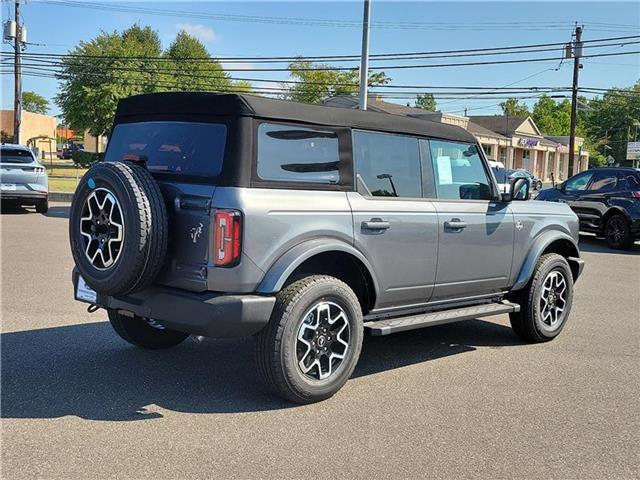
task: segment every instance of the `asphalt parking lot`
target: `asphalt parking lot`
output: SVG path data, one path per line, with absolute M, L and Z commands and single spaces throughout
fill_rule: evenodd
M 385 337 L 366 337 L 360 365 L 343 390 L 330 400 L 310 406 L 294 406 L 281 402 L 260 385 L 253 367 L 253 339 L 188 341 L 172 351 L 150 352 L 133 349 L 113 333 L 103 311 L 91 314 L 73 299 L 71 281 L 72 260 L 67 245 L 67 206 L 57 203 L 46 217 L 22 209 L 5 212 L 1 215 L 2 317 L 1 354 L 2 478 L 470 478 L 639 478 L 640 446 L 640 244 L 628 252 L 614 252 L 592 237 L 583 237 L 580 244 L 587 265 L 577 286 L 571 319 L 560 337 L 551 343 L 528 346 L 517 341 L 504 315 Z

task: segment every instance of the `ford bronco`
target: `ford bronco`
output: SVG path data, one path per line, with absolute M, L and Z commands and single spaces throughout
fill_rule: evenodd
M 120 101 L 104 160 L 86 172 L 76 191 L 70 212 L 70 243 L 75 265 L 73 279 L 76 299 L 90 304 L 89 310 L 105 309 L 115 332 L 132 345 L 153 349 L 175 347 L 190 335 L 219 337 L 256 335 L 257 368 L 264 381 L 280 395 L 293 402 L 308 403 L 328 398 L 343 386 L 356 367 L 365 333 L 382 335 L 461 320 L 508 313 L 515 334 L 529 342 L 553 340 L 565 326 L 571 309 L 574 284 L 584 267 L 578 251 L 578 219 L 567 205 L 529 201 L 527 179 L 514 179 L 508 193 L 500 193 L 485 156 L 473 136 L 461 128 L 420 119 L 371 112 L 310 105 L 246 95 L 199 93 L 159 93 L 131 97 Z

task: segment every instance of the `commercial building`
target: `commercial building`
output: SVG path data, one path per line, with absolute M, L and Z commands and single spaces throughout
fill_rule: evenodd
M 39 153 L 40 158 L 50 158 L 51 154 L 55 157 L 56 149 L 56 118 L 52 116 L 23 111 L 21 117 L 21 143 L 29 146 Z M 14 110 L 0 110 L 0 126 L 3 138 L 7 137 L 12 138 L 14 134 Z
M 589 153 L 582 149 L 583 139 L 576 137 L 576 156 L 573 172 L 569 172 L 568 158 L 569 148 L 568 136 L 562 137 L 549 137 L 542 134 L 530 116 L 463 116 L 440 112 L 428 112 L 418 108 L 386 102 L 373 97 L 368 104 L 368 110 L 407 116 L 459 126 L 467 130 L 477 138 L 489 159 L 503 162 L 506 168 L 526 169 L 544 181 L 563 180 L 572 175 L 588 168 Z M 339 95 L 326 100 L 324 105 L 345 108 L 358 108 L 358 98 L 347 95 Z

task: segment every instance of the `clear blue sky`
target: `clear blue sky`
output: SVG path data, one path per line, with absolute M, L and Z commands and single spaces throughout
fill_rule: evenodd
M 29 34 L 29 41 L 40 45 L 30 45 L 28 52 L 65 52 L 83 40 L 89 40 L 101 31 L 123 30 L 136 22 L 158 30 L 164 45 L 168 45 L 181 28 L 198 35 L 214 56 L 258 56 L 358 54 L 361 46 L 361 31 L 357 24 L 362 18 L 362 2 L 135 2 L 110 2 L 115 5 L 180 10 L 184 15 L 155 15 L 140 13 L 99 11 L 31 0 L 21 9 Z M 462 49 L 570 41 L 573 21 L 585 22 L 584 40 L 640 34 L 640 2 L 386 2 L 372 0 L 372 22 L 396 22 L 389 28 L 375 27 L 371 29 L 371 53 Z M 516 86 L 571 86 L 572 66 L 568 61 L 557 71 L 551 71 L 559 62 L 468 67 L 386 70 L 396 84 L 467 86 L 471 85 L 500 87 L 519 81 Z M 640 76 L 640 54 L 584 60 L 580 83 L 585 86 L 603 88 L 632 85 Z M 348 26 L 279 24 L 189 17 L 186 12 L 349 21 L 354 23 Z M 442 110 L 461 113 L 465 107 L 471 108 L 470 114 L 491 114 L 499 112 L 498 100 L 484 99 L 439 100 L 438 105 Z M 57 91 L 57 80 L 25 76 L 23 90 L 33 90 L 52 100 Z M 2 107 L 12 108 L 12 75 L 2 75 Z M 286 72 L 241 73 L 234 74 L 263 78 L 286 79 Z M 640 50 L 640 45 L 600 48 L 597 53 Z M 13 16 L 13 2 L 2 1 L 2 20 Z M 406 28 L 406 22 L 428 23 L 436 27 Z M 558 56 L 560 51 L 532 55 Z M 466 62 L 474 59 L 460 58 L 447 61 Z M 52 102 L 51 113 L 56 114 L 60 111 Z M 432 59 L 409 63 L 435 63 Z M 3 44 L 3 51 L 11 51 L 9 46 Z M 405 22 L 404 28 L 399 28 L 397 22 Z M 408 100 L 393 100 L 404 104 Z M 489 60 L 485 56 L 475 60 Z

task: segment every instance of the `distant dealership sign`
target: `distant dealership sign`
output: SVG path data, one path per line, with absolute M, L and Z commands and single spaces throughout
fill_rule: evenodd
M 520 138 L 519 143 L 520 146 L 527 148 L 531 148 L 535 147 L 539 145 L 539 140 L 535 139 L 525 138 Z
M 628 142 L 627 145 L 627 150 L 626 159 L 629 160 L 639 160 L 640 158 L 640 142 Z

